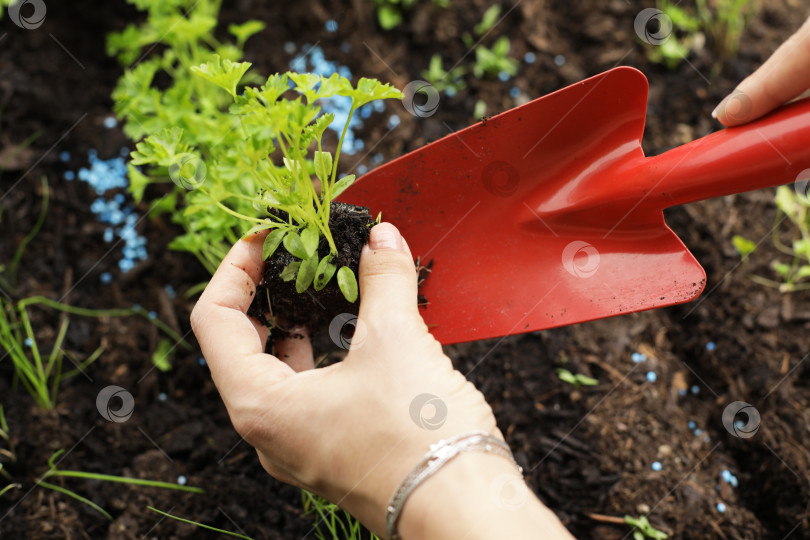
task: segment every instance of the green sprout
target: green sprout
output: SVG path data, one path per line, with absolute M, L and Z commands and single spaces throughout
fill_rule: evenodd
M 756 275 L 749 276 L 754 281 L 762 285 L 775 288 L 784 293 L 806 290 L 810 290 L 810 240 L 810 199 L 788 186 L 779 186 L 776 191 L 775 200 L 777 213 L 772 231 L 772 242 L 779 252 L 789 257 L 789 262 L 776 259 L 772 261 L 771 266 L 779 278 L 779 281 Z M 756 248 L 756 243 L 742 236 L 735 236 L 732 241 L 733 245 L 742 258 L 746 261 Z M 779 236 L 784 230 L 783 222 L 794 229 L 798 234 L 789 246 L 784 244 Z
M 473 69 L 473 74 L 478 78 L 486 78 L 495 79 L 502 71 L 511 77 L 516 75 L 519 64 L 517 60 L 508 56 L 511 46 L 509 38 L 505 36 L 501 36 L 490 49 L 482 45 L 478 45 L 475 50 L 476 54 L 476 59 Z
M 462 66 L 451 68 L 449 72 L 444 70 L 443 60 L 440 54 L 434 54 L 431 58 L 428 69 L 422 72 L 422 77 L 438 91 L 446 94 L 451 97 L 460 91 L 466 88 L 467 85 L 463 78 L 466 73 L 466 69 Z
M 628 525 L 634 528 L 633 533 L 633 540 L 644 540 L 646 537 L 654 540 L 663 540 L 667 538 L 667 534 L 654 528 L 650 523 L 646 515 L 642 515 L 637 518 L 635 518 L 627 514 L 624 519 Z
M 32 397 L 38 406 L 44 409 L 52 409 L 55 405 L 59 388 L 62 381 L 79 373 L 99 358 L 104 349 L 99 347 L 83 361 L 79 361 L 73 354 L 62 348 L 70 322 L 67 314 L 90 317 L 114 317 L 140 315 L 169 336 L 179 346 L 190 350 L 190 345 L 170 327 L 158 319 L 150 317 L 147 311 L 142 308 L 114 309 L 87 309 L 61 303 L 42 296 L 27 297 L 15 303 L 0 296 L 0 346 L 10 357 L 15 370 L 15 375 Z M 32 306 L 44 306 L 63 313 L 52 349 L 46 353 L 42 351 L 35 334 L 28 311 Z M 63 363 L 66 357 L 77 367 L 69 371 L 63 371 Z
M 482 36 L 491 30 L 497 22 L 501 12 L 501 6 L 497 4 L 491 6 L 487 9 L 482 17 L 482 19 L 474 28 L 474 32 L 478 37 Z
M 758 0 L 696 0 L 698 14 L 705 32 L 712 39 L 718 63 L 727 58 L 735 56 L 739 48 L 743 31 L 755 13 L 758 6 Z
M 647 55 L 651 61 L 662 64 L 672 71 L 693 51 L 697 51 L 703 48 L 708 36 L 713 44 L 716 59 L 713 76 L 718 74 L 719 68 L 728 57 L 735 55 L 739 47 L 740 37 L 748 22 L 755 12 L 755 0 L 712 0 L 697 0 L 694 12 L 681 7 L 671 0 L 658 0 L 655 6 L 668 17 L 672 24 L 672 34 L 662 41 L 658 46 L 648 49 Z
M 323 498 L 304 490 L 302 492 L 304 511 L 304 515 L 313 515 L 317 520 L 314 527 L 316 537 L 320 540 L 381 540 L 375 535 L 367 531 L 353 516 L 336 505 Z M 326 527 L 326 534 L 320 527 Z M 364 537 L 364 531 L 368 535 Z
M 598 385 L 598 380 L 582 374 L 574 374 L 567 369 L 558 367 L 556 371 L 559 379 L 564 382 L 569 384 L 575 388 L 579 388 L 581 386 L 594 386 Z
M 337 178 L 337 166 L 343 141 L 353 113 L 365 104 L 378 99 L 401 98 L 401 91 L 375 80 L 362 77 L 355 88 L 348 79 L 335 73 L 329 77 L 306 73 L 292 72 L 270 76 L 261 87 L 246 86 L 241 94 L 236 90 L 251 63 L 233 62 L 215 55 L 211 61 L 191 68 L 193 73 L 226 91 L 233 101 L 227 123 L 240 131 L 243 136 L 230 147 L 215 146 L 207 149 L 211 156 L 206 175 L 210 181 L 206 186 L 190 176 L 182 177 L 183 183 L 195 184 L 196 189 L 186 192 L 188 206 L 185 211 L 191 214 L 207 211 L 212 206 L 252 227 L 243 236 L 271 228 L 263 247 L 263 259 L 270 258 L 281 244 L 295 259 L 281 273 L 282 280 L 295 282 L 297 292 L 302 293 L 311 286 L 317 291 L 322 290 L 336 273 L 338 286 L 349 302 L 357 300 L 357 281 L 354 272 L 346 266 L 339 268 L 334 264 L 339 252 L 328 226 L 332 201 L 354 182 L 355 175 Z M 173 127 L 145 138 L 132 154 L 132 164 L 150 166 L 152 175 L 164 170 L 172 174 L 172 168 L 184 160 L 202 162 L 203 153 L 184 141 L 182 128 Z M 316 102 L 336 96 L 351 98 L 351 107 L 334 156 L 323 148 L 323 134 L 334 119 L 334 114 L 322 114 Z M 251 214 L 228 205 L 233 201 L 249 201 L 253 209 Z M 294 100 L 283 97 L 291 86 L 301 96 Z M 274 163 L 270 156 L 278 150 L 282 155 L 281 164 Z M 327 242 L 327 254 L 319 254 L 320 238 Z M 312 179 L 313 172 L 320 182 L 321 190 L 317 191 Z M 177 168 L 177 175 L 185 174 Z
M 212 274 L 229 248 L 240 237 L 270 228 L 262 254 L 268 259 L 281 244 L 296 259 L 282 271 L 282 278 L 294 282 L 299 294 L 310 288 L 321 291 L 335 275 L 341 291 L 349 302 L 357 299 L 357 278 L 350 269 L 336 267 L 338 250 L 329 227 L 331 202 L 356 179 L 352 174 L 338 178 L 338 165 L 342 144 L 355 110 L 374 100 L 403 97 L 399 90 L 375 80 L 362 78 L 355 85 L 337 74 L 327 77 L 306 73 L 276 74 L 264 79 L 248 72 L 252 64 L 240 61 L 244 41 L 264 27 L 257 20 L 229 28 L 237 43 L 220 42 L 213 36 L 219 4 L 211 0 L 179 0 L 170 6 L 151 0 L 134 2 L 148 8 L 147 22 L 109 37 L 109 49 L 125 62 L 147 45 L 158 42 L 166 46 L 161 56 L 149 57 L 123 74 L 113 95 L 116 113 L 125 120 L 124 130 L 137 144 L 129 166 L 130 188 L 137 203 L 142 200 L 150 184 L 175 183 L 175 189 L 152 205 L 152 212 L 168 211 L 186 232 L 172 241 L 170 247 L 194 253 Z M 339 96 L 351 99 L 351 111 L 342 129 L 334 155 L 324 148 L 324 134 L 335 116 L 321 112 L 320 101 Z M 158 73 L 167 73 L 172 80 L 163 91 L 152 84 Z M 319 191 L 312 178 L 321 184 Z
M 50 478 L 77 478 L 95 480 L 166 489 L 196 493 L 204 493 L 204 489 L 188 486 L 183 486 L 178 484 L 142 479 L 71 470 L 62 470 L 57 468 L 56 459 L 64 452 L 64 448 L 53 454 L 48 461 L 48 470 L 36 481 L 36 485 L 58 492 L 73 498 L 92 508 L 111 520 L 113 519 L 110 514 L 96 503 L 66 488 L 44 481 Z
M 251 537 L 217 528 L 194 521 L 179 517 L 155 508 L 151 506 L 147 506 L 148 509 L 164 516 L 178 521 L 223 534 L 232 536 L 248 540 L 253 540 Z
M 376 8 L 377 18 L 380 25 L 384 30 L 391 30 L 397 27 L 402 23 L 405 12 L 409 11 L 419 0 L 372 0 Z M 432 0 L 433 4 L 445 9 L 450 6 L 450 0 Z

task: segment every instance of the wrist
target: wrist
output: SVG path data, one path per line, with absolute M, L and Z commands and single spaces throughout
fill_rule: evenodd
M 399 532 L 404 540 L 417 538 L 425 540 L 451 538 L 537 538 L 540 532 L 552 539 L 567 533 L 554 514 L 544 507 L 528 487 L 513 463 L 501 456 L 477 452 L 460 455 L 444 467 L 437 474 L 415 490 L 404 506 L 399 523 Z

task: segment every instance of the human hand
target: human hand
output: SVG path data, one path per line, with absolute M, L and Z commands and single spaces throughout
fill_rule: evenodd
M 780 46 L 762 66 L 738 85 L 736 89 L 723 100 L 711 115 L 728 127 L 750 122 L 766 114 L 781 105 L 799 96 L 810 88 L 810 17 L 799 30 Z
M 361 301 L 356 333 L 344 362 L 314 370 L 312 350 L 306 329 L 295 329 L 304 339 L 287 339 L 277 344 L 276 357 L 264 353 L 268 330 L 245 314 L 265 266 L 261 258 L 264 235 L 258 234 L 237 243 L 225 258 L 191 314 L 192 325 L 235 428 L 257 451 L 262 465 L 272 476 L 324 496 L 345 508 L 378 534 L 384 533 L 385 508 L 392 493 L 429 448 L 440 439 L 477 429 L 501 437 L 491 409 L 483 397 L 453 366 L 423 322 L 417 307 L 417 277 L 409 248 L 394 226 L 383 223 L 373 228 L 360 260 Z M 465 484 L 471 466 L 480 479 L 509 473 L 526 486 L 510 461 L 495 455 L 463 455 L 414 492 L 403 511 L 399 531 L 421 531 L 413 536 L 429 537 L 417 521 L 431 511 L 417 512 L 420 502 L 443 510 L 438 519 L 445 522 L 453 510 L 427 501 L 433 496 L 440 496 L 442 483 L 456 479 L 456 490 Z M 414 419 L 409 411 L 416 398 L 425 394 L 436 395 L 441 407 Z M 557 521 L 545 508 L 542 517 Z M 463 498 L 458 502 L 469 505 L 471 498 Z

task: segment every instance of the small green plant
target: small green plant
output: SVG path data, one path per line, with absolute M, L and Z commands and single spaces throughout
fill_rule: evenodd
M 502 36 L 496 40 L 491 49 L 481 45 L 475 48 L 476 55 L 476 59 L 473 69 L 473 74 L 478 78 L 488 78 L 492 79 L 498 77 L 501 73 L 505 73 L 510 77 L 516 75 L 519 64 L 517 60 L 508 56 L 511 46 L 509 38 L 505 36 Z
M 188 206 L 185 211 L 191 214 L 205 212 L 213 204 L 225 213 L 253 227 L 243 233 L 247 235 L 266 229 L 273 229 L 264 242 L 263 258 L 270 258 L 281 244 L 295 258 L 281 273 L 282 280 L 295 282 L 296 290 L 301 293 L 311 286 L 317 291 L 323 289 L 335 274 L 340 289 L 349 302 L 357 299 L 357 281 L 353 271 L 345 266 L 338 269 L 334 262 L 339 252 L 328 227 L 332 201 L 355 180 L 354 174 L 337 179 L 337 167 L 342 143 L 352 115 L 360 107 L 373 100 L 401 97 L 401 93 L 390 86 L 371 79 L 360 79 L 356 87 L 338 74 L 327 77 L 305 73 L 274 74 L 259 88 L 247 86 L 240 95 L 236 89 L 251 63 L 225 61 L 215 55 L 211 61 L 192 68 L 193 73 L 227 91 L 233 100 L 227 125 L 239 128 L 243 136 L 232 147 L 216 146 L 208 148 L 211 158 L 207 174 L 210 183 L 187 192 Z M 200 151 L 183 141 L 183 130 L 173 127 L 139 142 L 131 157 L 133 165 L 147 165 L 153 176 L 190 162 L 203 163 Z M 351 108 L 334 156 L 323 148 L 323 133 L 334 119 L 333 113 L 320 115 L 318 100 L 342 95 L 351 99 Z M 246 213 L 227 204 L 235 201 L 249 201 L 254 211 Z M 187 173 L 181 169 L 174 173 L 191 183 L 199 165 Z M 320 237 L 328 243 L 329 253 L 321 257 L 318 252 Z M 292 100 L 282 97 L 290 88 L 291 82 L 294 91 L 304 98 Z M 270 157 L 276 150 L 282 154 L 282 165 L 276 165 Z M 312 180 L 313 172 L 322 188 L 317 192 Z M 187 135 L 192 141 L 198 137 Z
M 671 35 L 657 46 L 648 49 L 648 57 L 651 61 L 665 65 L 669 69 L 674 69 L 693 51 L 698 51 L 704 47 L 708 36 L 714 48 L 715 65 L 713 69 L 713 76 L 717 75 L 719 67 L 730 57 L 735 56 L 739 47 L 740 37 L 748 22 L 755 12 L 756 0 L 697 0 L 695 10 L 690 10 L 680 7 L 678 2 L 667 0 L 657 0 L 656 7 L 664 13 L 671 23 Z
M 133 141 L 141 141 L 148 135 L 160 136 L 169 145 L 173 144 L 172 136 L 185 134 L 184 145 L 189 145 L 189 136 L 196 136 L 190 141 L 201 155 L 209 156 L 211 147 L 229 149 L 243 135 L 227 112 L 228 96 L 191 72 L 191 68 L 207 61 L 216 53 L 223 59 L 236 60 L 242 58 L 244 42 L 264 27 L 263 22 L 253 21 L 228 27 L 232 41 L 216 35 L 220 0 L 127 0 L 146 13 L 145 20 L 108 36 L 106 51 L 127 66 L 140 59 L 134 67 L 125 69 L 113 92 L 114 111 L 123 121 L 123 131 Z M 178 150 L 172 163 L 174 175 L 170 175 L 167 167 L 153 176 L 144 175 L 131 161 L 128 165 L 129 189 L 136 203 L 145 199 L 152 201 L 150 214 L 167 213 L 186 232 L 170 241 L 169 248 L 193 253 L 210 273 L 214 272 L 230 245 L 238 240 L 237 220 L 222 212 L 186 212 L 184 192 L 194 188 L 204 165 L 191 153 Z M 173 184 L 176 189 L 168 193 L 145 195 L 149 185 Z M 235 209 L 249 212 L 253 204 L 243 200 Z M 169 82 L 158 88 L 154 81 L 158 76 L 167 77 Z M 256 191 L 249 192 L 247 185 L 241 190 L 255 196 Z
M 711 39 L 719 62 L 736 55 L 739 49 L 742 34 L 745 28 L 755 14 L 759 4 L 758 0 L 696 0 L 697 11 L 704 31 Z
M 384 30 L 390 30 L 397 27 L 402 23 L 405 12 L 409 11 L 413 6 L 417 4 L 418 0 L 373 0 L 376 10 L 377 18 L 380 25 Z M 450 6 L 450 0 L 431 0 L 434 4 L 442 8 L 446 8 Z
M 474 30 L 476 36 L 482 36 L 491 30 L 497 22 L 501 12 L 501 6 L 497 4 L 494 4 L 487 9 L 482 17 L 482 19 L 479 23 L 475 25 Z
M 224 534 L 248 540 L 253 540 L 251 537 L 217 528 L 197 522 L 179 517 L 157 509 L 151 506 L 147 506 L 148 509 L 169 518 L 185 523 L 197 526 L 198 527 Z
M 627 514 L 624 519 L 628 525 L 634 528 L 633 533 L 633 540 L 644 540 L 646 537 L 654 540 L 663 540 L 667 538 L 667 534 L 654 528 L 650 523 L 646 515 L 642 515 L 637 518 L 635 518 Z
M 705 42 L 705 37 L 701 30 L 701 20 L 695 15 L 691 14 L 677 3 L 670 0 L 658 0 L 656 5 L 671 22 L 673 28 L 669 29 L 672 33 L 658 45 L 647 50 L 647 56 L 651 61 L 662 64 L 672 71 L 689 55 L 690 51 L 702 48 Z M 660 32 L 664 32 L 668 29 L 662 28 Z
M 235 61 L 241 56 L 241 44 L 260 27 L 249 22 L 229 30 L 238 36 L 237 45 L 210 47 L 207 33 L 199 30 L 160 38 L 168 47 L 161 58 L 147 59 L 121 78 L 114 94 L 116 112 L 125 119 L 125 132 L 138 143 L 130 164 L 131 191 L 140 201 L 148 184 L 173 182 L 176 188 L 164 205 L 186 232 L 169 246 L 194 253 L 212 273 L 229 247 L 241 236 L 272 228 L 263 247 L 265 260 L 281 245 L 296 258 L 281 274 L 282 279 L 293 281 L 299 294 L 312 286 L 316 291 L 324 288 L 334 276 L 346 299 L 352 302 L 357 299 L 357 280 L 352 270 L 334 265 L 338 250 L 328 226 L 332 201 L 356 179 L 351 175 L 337 178 L 341 146 L 355 110 L 376 99 L 401 98 L 399 90 L 372 79 L 361 78 L 356 86 L 337 74 L 327 77 L 306 73 L 273 74 L 260 87 L 247 85 L 258 78 L 247 74 L 251 63 Z M 151 2 L 145 28 L 132 27 L 110 41 L 112 51 L 128 51 L 155 40 L 147 30 L 179 20 L 190 25 L 198 18 L 200 6 L 207 6 L 206 17 L 217 15 L 207 3 L 179 1 L 189 12 L 174 12 L 170 18 Z M 334 155 L 324 148 L 324 132 L 334 120 L 333 114 L 323 114 L 317 102 L 338 96 L 351 99 L 351 107 Z M 153 78 L 162 70 L 170 74 L 173 81 L 165 91 L 152 87 Z M 328 254 L 318 255 L 320 239 L 326 242 Z M 211 33 L 215 26 L 216 18 L 206 26 Z M 318 191 L 313 181 L 313 175 L 321 185 Z
M 559 379 L 564 382 L 569 384 L 575 388 L 578 388 L 582 386 L 594 386 L 598 385 L 598 380 L 582 374 L 574 374 L 567 369 L 558 367 L 556 371 Z
M 777 208 L 777 213 L 772 231 L 772 242 L 779 251 L 790 258 L 790 263 L 777 260 L 772 261 L 771 265 L 780 279 L 779 281 L 752 274 L 751 279 L 760 284 L 775 288 L 784 293 L 806 290 L 810 289 L 810 232 L 810 200 L 805 196 L 798 193 L 792 188 L 788 186 L 781 186 L 776 189 L 775 201 Z M 744 260 L 755 250 L 757 244 L 741 236 L 735 236 L 732 241 L 735 248 Z M 784 230 L 783 222 L 790 224 L 798 232 L 798 236 L 789 247 L 781 241 L 780 236 Z
M 112 516 L 105 510 L 97 504 L 71 490 L 47 481 L 45 479 L 62 478 L 77 478 L 127 484 L 140 486 L 151 487 L 196 493 L 204 493 L 204 489 L 164 482 L 149 480 L 71 470 L 62 470 L 57 467 L 56 460 L 65 450 L 58 450 L 48 461 L 48 470 L 36 481 L 36 485 L 45 488 L 61 493 L 77 500 L 89 506 L 112 521 Z
M 37 296 L 26 298 L 15 303 L 0 295 L 0 346 L 11 359 L 15 370 L 15 375 L 32 397 L 38 406 L 44 409 L 52 409 L 55 405 L 59 388 L 62 381 L 79 373 L 99 358 L 103 351 L 103 347 L 99 347 L 83 361 L 78 360 L 74 355 L 62 347 L 67 333 L 69 322 L 68 314 L 91 317 L 142 316 L 156 326 L 182 347 L 190 350 L 190 345 L 162 321 L 152 317 L 143 308 L 115 309 L 104 310 L 81 308 L 57 302 L 45 297 Z M 44 306 L 63 313 L 55 339 L 50 351 L 46 353 L 42 351 L 31 323 L 28 308 L 35 306 Z M 63 362 L 66 357 L 77 367 L 69 371 L 63 371 Z
M 315 526 L 315 535 L 320 540 L 381 540 L 377 536 L 369 532 L 351 515 L 323 498 L 304 490 L 302 491 L 304 514 L 314 516 L 317 520 Z M 326 532 L 322 531 L 322 527 L 326 528 Z M 369 535 L 364 537 L 364 532 Z
M 460 91 L 466 88 L 467 84 L 464 80 L 466 73 L 466 69 L 462 66 L 451 68 L 449 72 L 444 70 L 443 60 L 440 54 L 434 54 L 431 59 L 428 69 L 422 72 L 422 77 L 438 91 L 446 94 L 451 97 Z

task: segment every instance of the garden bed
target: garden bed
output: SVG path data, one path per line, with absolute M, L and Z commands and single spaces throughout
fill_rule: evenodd
M 603 518 L 649 513 L 652 524 L 676 538 L 797 538 L 807 535 L 810 498 L 810 378 L 806 362 L 810 297 L 806 292 L 786 295 L 751 282 L 751 272 L 771 277 L 770 262 L 780 256 L 767 238 L 744 266 L 730 242 L 735 233 L 757 240 L 768 235 L 776 212 L 771 189 L 667 210 L 667 221 L 707 270 L 706 292 L 690 304 L 543 332 L 447 347 L 448 354 L 486 396 L 532 488 L 578 538 L 623 538 L 629 529 Z M 235 434 L 199 352 L 178 351 L 170 373 L 155 369 L 150 355 L 160 340 L 159 331 L 144 318 L 72 318 L 65 347 L 85 357 L 104 344 L 105 354 L 85 372 L 64 383 L 54 411 L 41 412 L 22 388 L 11 389 L 13 366 L 0 360 L 0 396 L 20 460 L 8 469 L 23 487 L 0 498 L 1 538 L 182 538 L 209 534 L 148 511 L 149 505 L 192 520 L 259 538 L 314 538 L 312 517 L 303 516 L 300 491 L 269 478 L 263 471 L 253 450 Z M 42 200 L 41 177 L 48 179 L 51 202 L 42 231 L 24 252 L 16 297 L 42 295 L 87 308 L 143 306 L 190 340 L 188 317 L 194 302 L 183 294 L 209 276 L 191 255 L 167 250 L 167 242 L 179 232 L 165 215 L 139 221 L 135 228 L 146 240 L 146 255 L 124 274 L 120 269 L 121 249 L 104 240 L 107 228 L 90 209 L 96 196 L 87 185 L 64 175 L 86 166 L 91 149 L 104 159 L 116 157 L 129 141 L 110 121 L 110 94 L 122 68 L 104 54 L 104 37 L 137 16 L 123 1 L 50 3 L 43 26 L 24 32 L 5 17 L 0 22 L 0 151 L 38 134 L 1 176 L 0 262 L 8 262 L 21 239 L 35 226 Z M 366 150 L 344 157 L 345 170 L 389 160 L 472 123 L 476 100 L 484 100 L 491 115 L 620 64 L 641 68 L 651 84 L 644 148 L 651 155 L 716 130 L 709 114 L 718 101 L 770 54 L 808 15 L 801 3 L 766 0 L 746 31 L 737 57 L 725 59 L 718 79 L 708 82 L 714 60 L 706 50 L 671 71 L 648 61 L 632 27 L 640 6 L 620 2 L 525 1 L 517 4 L 493 32 L 511 38 L 513 58 L 535 53 L 534 63 L 521 62 L 518 75 L 507 82 L 469 79 L 470 87 L 442 101 L 435 116 L 415 119 L 395 101 L 386 102 L 385 112 L 370 116 L 359 134 Z M 224 8 L 223 23 L 264 20 L 269 28 L 247 43 L 247 58 L 261 74 L 283 71 L 306 44 L 320 46 L 329 59 L 349 67 L 355 76 L 374 76 L 402 88 L 426 69 L 435 51 L 451 63 L 468 52 L 460 36 L 479 21 L 489 2 L 456 2 L 448 9 L 421 2 L 394 31 L 380 30 L 370 2 L 339 3 L 319 0 L 285 3 L 244 0 Z M 33 486 L 58 449 L 69 450 L 60 467 L 175 482 L 180 478 L 207 491 L 203 496 L 73 478 L 69 487 L 106 508 L 113 521 L 72 499 Z M 734 438 L 721 424 L 725 405 L 738 399 L 752 404 L 762 413 L 761 429 L 752 439 Z M 96 411 L 97 392 L 111 383 L 127 389 L 135 397 L 135 412 L 127 423 L 106 422 Z M 575 389 L 559 380 L 555 370 L 561 367 L 599 379 L 598 386 Z M 32 310 L 39 338 L 52 341 L 58 319 L 47 311 Z M 723 479 L 725 469 L 737 478 L 737 487 Z

